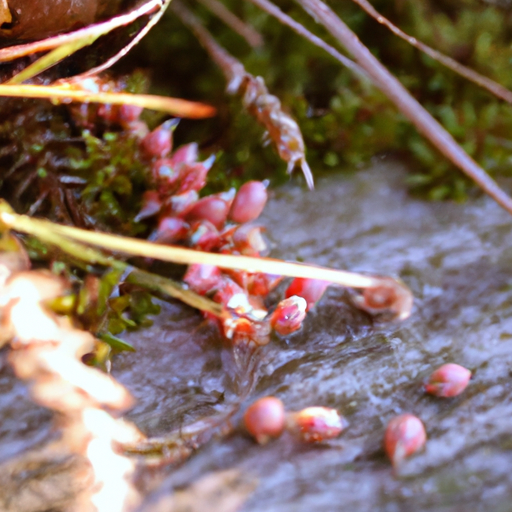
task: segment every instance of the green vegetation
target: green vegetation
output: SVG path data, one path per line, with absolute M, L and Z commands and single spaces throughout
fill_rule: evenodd
M 196 9 L 219 42 L 244 63 L 250 73 L 264 77 L 270 91 L 278 96 L 300 123 L 308 149 L 308 159 L 315 173 L 352 169 L 382 151 L 399 151 L 412 158 L 414 171 L 409 178 L 410 189 L 431 199 L 463 199 L 474 186 L 413 129 L 380 92 L 356 79 L 329 56 L 247 2 L 228 1 L 227 6 L 263 34 L 265 47 L 253 49 L 200 5 Z M 248 115 L 241 111 L 240 102 L 226 97 L 224 79 L 192 35 L 168 12 L 162 21 L 132 55 L 132 62 L 152 69 L 155 91 L 211 102 L 220 107 L 220 118 L 194 123 L 184 123 L 177 134 L 178 140 L 200 140 L 204 150 L 222 151 L 216 171 L 211 177 L 218 185 L 235 184 L 252 177 L 271 177 L 275 183 L 286 179 L 284 163 L 280 162 L 271 147 L 261 149 L 262 131 Z M 512 174 L 511 146 L 512 107 L 447 69 L 396 37 L 365 14 L 357 5 L 345 2 L 336 9 L 361 39 L 446 128 L 472 157 L 494 176 Z M 374 7 L 405 31 L 449 56 L 508 87 L 512 87 L 512 10 L 473 0 L 463 2 L 421 0 L 413 2 L 373 2 Z M 292 1 L 278 3 L 283 10 L 334 45 L 333 41 Z

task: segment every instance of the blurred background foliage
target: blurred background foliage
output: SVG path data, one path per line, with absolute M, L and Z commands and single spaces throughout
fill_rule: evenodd
M 315 174 L 344 170 L 352 171 L 378 153 L 395 152 L 412 161 L 409 184 L 412 191 L 430 199 L 464 199 L 475 187 L 427 142 L 416 131 L 378 90 L 359 81 L 336 61 L 248 2 L 224 0 L 228 7 L 262 34 L 265 42 L 262 48 L 253 49 L 200 4 L 191 2 L 193 8 L 222 45 L 244 63 L 250 73 L 263 76 L 271 92 L 277 95 L 301 126 L 308 150 L 308 160 Z M 176 133 L 177 143 L 197 140 L 205 152 L 218 152 L 219 160 L 210 176 L 211 189 L 220 189 L 254 178 L 271 178 L 274 184 L 286 180 L 285 167 L 270 146 L 262 147 L 263 130 L 242 109 L 239 99 L 226 96 L 224 78 L 193 36 L 169 10 L 161 22 L 121 65 L 120 69 L 138 67 L 150 70 L 154 92 L 209 102 L 219 107 L 220 116 L 206 121 L 183 121 Z M 330 4 L 370 49 L 447 129 L 464 148 L 493 176 L 510 176 L 512 172 L 512 107 L 450 71 L 396 37 L 350 2 Z M 512 89 L 512 3 L 507 1 L 493 3 L 476 0 L 374 0 L 374 7 L 406 32 L 427 44 Z M 292 1 L 282 1 L 277 4 L 287 13 L 335 46 L 333 39 Z

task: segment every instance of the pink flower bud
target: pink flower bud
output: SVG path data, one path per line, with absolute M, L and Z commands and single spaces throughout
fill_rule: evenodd
M 167 121 L 148 134 L 143 140 L 141 144 L 142 148 L 149 156 L 154 157 L 161 158 L 167 155 L 172 150 L 172 134 L 178 123 L 178 120 L 173 119 Z
M 226 221 L 229 208 L 229 206 L 224 200 L 214 196 L 207 196 L 197 201 L 186 213 L 185 218 L 190 221 L 201 220 L 207 220 L 213 224 L 217 229 L 221 229 Z
M 384 449 L 394 466 L 398 465 L 407 457 L 417 452 L 423 448 L 426 442 L 426 434 L 424 426 L 420 419 L 411 414 L 403 414 L 392 419 L 387 426 L 384 439 Z
M 246 309 L 250 308 L 249 302 L 245 290 L 231 279 L 228 277 L 224 276 L 219 284 L 217 291 L 213 298 L 213 300 L 227 307 L 235 308 L 237 304 L 246 304 Z
M 134 219 L 135 222 L 139 222 L 139 221 L 152 216 L 158 213 L 162 209 L 162 204 L 159 195 L 156 191 L 146 191 L 143 195 L 143 199 L 142 208 Z
M 241 186 L 233 202 L 229 215 L 230 219 L 241 224 L 255 220 L 262 213 L 268 198 L 266 187 L 263 182 L 255 181 L 250 181 Z
M 181 146 L 175 150 L 171 156 L 171 161 L 173 168 L 179 165 L 184 164 L 191 164 L 196 162 L 198 157 L 198 147 L 197 143 L 191 143 L 186 145 Z
M 270 324 L 277 333 L 281 335 L 288 335 L 300 329 L 303 321 L 306 315 L 306 309 L 307 305 L 305 300 L 301 297 L 293 296 L 280 301 L 270 318 Z
M 296 295 L 304 298 L 307 303 L 307 307 L 306 311 L 309 311 L 322 297 L 329 284 L 328 282 L 314 279 L 300 278 L 295 278 L 291 283 L 285 293 L 286 298 Z
M 471 372 L 460 365 L 449 363 L 442 366 L 433 372 L 424 386 L 425 391 L 430 394 L 440 397 L 453 397 L 462 393 L 467 386 L 471 377 Z
M 390 287 L 382 286 L 378 286 L 371 288 L 366 288 L 363 293 L 364 306 L 369 310 L 373 310 L 378 311 L 390 308 L 396 300 L 396 294 L 394 289 Z
M 291 413 L 288 418 L 287 423 L 287 428 L 305 442 L 319 442 L 337 437 L 347 425 L 346 420 L 334 409 L 323 407 L 309 407 L 296 413 Z
M 259 256 L 261 252 L 266 251 L 267 245 L 261 233 L 263 228 L 259 226 L 243 225 L 236 228 L 232 235 L 232 240 L 235 250 L 244 255 L 251 256 Z
M 175 171 L 170 158 L 160 158 L 154 162 L 151 166 L 151 170 L 153 178 L 157 185 L 159 189 L 163 192 L 167 192 L 175 186 L 179 178 L 179 173 Z
M 202 163 L 191 164 L 183 166 L 180 170 L 180 183 L 178 193 L 182 193 L 190 191 L 199 191 L 204 187 L 209 169 Z
M 143 110 L 143 108 L 139 106 L 131 105 L 125 105 L 120 105 L 118 112 L 118 117 L 119 123 L 123 125 L 127 125 L 132 122 L 138 120 Z
M 218 231 L 212 223 L 207 220 L 195 221 L 191 226 L 188 239 L 190 246 L 195 249 L 203 251 L 210 251 L 219 246 L 221 239 Z
M 163 217 L 160 221 L 156 231 L 150 236 L 150 240 L 164 244 L 172 244 L 182 240 L 187 236 L 189 226 L 183 219 L 172 217 Z
M 183 215 L 195 204 L 198 199 L 198 195 L 196 191 L 192 190 L 181 194 L 177 194 L 170 197 L 167 203 L 169 206 L 172 213 L 176 215 Z
M 258 400 L 248 407 L 244 415 L 244 421 L 247 431 L 255 438 L 258 443 L 263 444 L 267 443 L 271 438 L 280 436 L 284 430 L 285 422 L 285 411 L 282 401 L 274 397 L 265 397 Z
M 189 285 L 191 289 L 198 293 L 203 295 L 210 292 L 220 284 L 222 278 L 219 268 L 211 265 L 201 264 L 190 265 L 183 279 L 183 281 Z
M 268 324 L 264 322 L 256 322 L 243 317 L 229 317 L 221 320 L 221 323 L 224 336 L 232 342 L 233 346 L 242 346 L 254 348 L 260 346 L 264 346 L 270 342 L 270 332 Z M 235 306 L 233 313 L 242 312 L 251 306 L 247 301 L 247 297 L 240 295 L 234 295 L 227 307 Z M 245 300 L 246 304 L 242 304 Z
M 269 274 L 259 273 L 255 273 L 253 274 L 248 274 L 246 282 L 247 289 L 250 294 L 254 296 L 260 296 L 265 297 L 282 281 L 282 276 L 278 276 Z

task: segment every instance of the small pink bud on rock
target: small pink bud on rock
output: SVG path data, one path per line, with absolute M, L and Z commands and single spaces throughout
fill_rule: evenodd
M 267 443 L 271 438 L 278 437 L 282 434 L 285 426 L 285 411 L 282 401 L 274 397 L 264 397 L 255 402 L 245 411 L 244 418 L 245 427 L 250 434 L 255 438 L 258 443 L 263 444 Z
M 280 335 L 288 335 L 300 329 L 303 321 L 306 315 L 307 302 L 301 297 L 293 296 L 279 302 L 275 310 L 270 317 L 270 323 L 273 329 Z
M 287 421 L 287 428 L 304 442 L 319 442 L 337 437 L 347 425 L 346 420 L 334 409 L 316 406 L 306 408 L 298 412 L 289 414 Z
M 467 386 L 471 378 L 471 372 L 467 369 L 457 364 L 450 363 L 441 366 L 431 374 L 424 386 L 425 392 L 440 397 L 453 397 L 462 393 Z
M 329 284 L 328 282 L 314 279 L 300 278 L 296 278 L 295 277 L 286 291 L 285 296 L 288 297 L 295 295 L 302 297 L 307 301 L 307 307 L 306 311 L 309 311 L 322 297 Z
M 420 419 L 413 415 L 407 413 L 394 418 L 389 422 L 385 432 L 384 443 L 384 448 L 387 455 L 395 467 L 407 457 L 421 450 L 424 446 L 427 438 L 424 426 Z
M 396 294 L 394 289 L 390 287 L 382 286 L 376 286 L 378 287 L 369 288 L 365 289 L 363 293 L 364 304 L 368 310 L 374 310 L 378 311 L 390 308 L 396 300 Z

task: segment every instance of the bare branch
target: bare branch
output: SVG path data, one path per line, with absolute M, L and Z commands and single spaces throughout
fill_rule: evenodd
M 242 64 L 219 45 L 198 19 L 182 4 L 175 1 L 171 7 L 173 11 L 187 27 L 192 30 L 200 42 L 215 62 L 222 70 L 228 81 L 227 91 L 232 94 L 240 94 L 245 108 L 259 123 L 265 127 L 270 137 L 276 146 L 280 157 L 289 164 L 287 170 L 290 174 L 296 165 L 300 165 L 309 188 L 313 189 L 313 178 L 305 156 L 305 146 L 299 126 L 293 118 L 282 110 L 280 100 L 268 92 L 262 77 L 255 77 L 247 72 Z
M 324 50 L 346 67 L 363 78 L 368 79 L 368 77 L 363 69 L 350 59 L 342 54 L 333 47 L 329 45 L 320 38 L 311 32 L 302 25 L 286 14 L 281 11 L 278 7 L 268 0 L 248 0 L 258 7 L 272 16 L 273 16 L 283 24 L 288 26 L 298 34 L 318 47 L 322 48 Z
M 458 74 L 484 88 L 496 96 L 512 104 L 512 91 L 494 81 L 463 65 L 451 58 L 430 47 L 404 32 L 375 10 L 373 6 L 366 0 L 352 0 L 356 3 L 381 24 L 385 26 L 396 35 L 406 41 L 413 46 Z M 262 1 L 260 0 L 250 0 L 253 1 Z
M 245 39 L 250 46 L 254 48 L 261 47 L 263 44 L 263 36 L 258 32 L 250 25 L 249 25 L 236 16 L 220 2 L 217 0 L 197 0 L 220 19 L 235 32 Z

